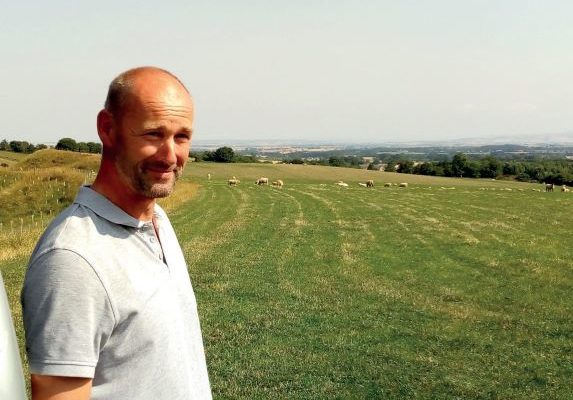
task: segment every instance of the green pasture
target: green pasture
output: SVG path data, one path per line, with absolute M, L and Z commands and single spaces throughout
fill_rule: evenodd
M 573 387 L 572 297 L 573 271 L 572 197 L 567 193 L 537 193 L 541 186 L 507 182 L 433 178 L 319 167 L 194 164 L 189 169 L 189 176 L 202 184 L 199 195 L 173 215 L 189 264 L 200 306 L 214 394 L 222 398 L 570 398 Z M 257 175 L 286 181 L 283 190 L 255 186 L 252 182 Z M 373 190 L 360 187 L 355 182 L 370 178 L 379 182 Z M 382 187 L 381 182 L 410 182 L 409 188 Z M 238 187 L 227 187 L 225 178 L 234 175 L 243 181 Z M 339 178 L 351 184 L 347 190 L 333 185 Z
M 573 295 L 573 233 L 573 193 L 540 193 L 541 185 L 502 181 L 435 178 L 339 168 L 292 165 L 195 163 L 188 165 L 185 177 L 199 185 L 195 195 L 170 213 L 187 259 L 199 307 L 214 398 L 220 399 L 404 399 L 569 399 L 573 390 Z M 21 342 L 22 336 L 18 299 L 26 258 L 21 252 L 0 261 Z M 260 175 L 285 181 L 282 189 L 253 184 Z M 409 182 L 409 188 L 383 187 L 384 182 Z M 376 180 L 373 190 L 357 186 L 368 178 Z M 228 187 L 227 180 L 234 175 L 242 182 L 236 187 Z M 332 184 L 340 179 L 350 184 L 346 189 Z

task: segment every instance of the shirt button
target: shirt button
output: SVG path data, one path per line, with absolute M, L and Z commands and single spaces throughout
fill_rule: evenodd
M 155 238 L 153 237 L 151 237 L 150 240 L 151 243 L 155 243 Z

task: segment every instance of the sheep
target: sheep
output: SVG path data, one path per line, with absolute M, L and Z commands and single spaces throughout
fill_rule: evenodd
M 358 185 L 363 187 L 367 187 L 367 184 L 366 183 L 358 182 Z
M 384 187 L 391 187 L 392 185 L 392 183 L 386 183 L 385 182 Z
M 228 185 L 231 186 L 235 186 L 239 184 L 240 182 L 239 178 L 238 180 L 234 175 L 232 178 L 228 180 Z
M 545 192 L 553 192 L 554 190 L 554 184 L 552 183 L 548 183 L 550 184 L 545 184 Z
M 367 180 L 366 183 L 366 187 L 370 187 L 368 188 L 374 187 L 374 181 L 372 180 Z
M 346 187 L 350 186 L 346 183 L 342 181 L 339 181 L 334 184 L 342 187 Z
M 269 179 L 265 177 L 260 177 L 254 182 L 258 185 L 268 185 L 269 183 Z
M 566 185 L 562 185 L 561 190 L 561 192 L 570 192 L 570 190 L 569 187 L 568 189 Z
M 211 174 L 209 173 L 207 173 L 207 178 L 210 182 L 211 178 Z
M 402 188 L 406 188 L 408 187 L 408 183 L 407 182 L 403 182 L 399 184 L 399 187 Z
M 274 181 L 273 180 L 272 185 L 273 187 L 282 188 L 284 184 L 282 180 L 278 179 L 280 180 Z

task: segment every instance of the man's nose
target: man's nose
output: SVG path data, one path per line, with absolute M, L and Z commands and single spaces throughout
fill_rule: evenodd
M 175 164 L 177 161 L 176 149 L 176 145 L 175 141 L 171 138 L 167 138 L 163 143 L 161 148 L 162 152 L 162 155 L 165 161 L 171 164 Z

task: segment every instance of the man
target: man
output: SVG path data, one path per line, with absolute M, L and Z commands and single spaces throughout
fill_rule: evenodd
M 44 233 L 30 259 L 22 293 L 22 300 L 27 352 L 31 373 L 33 400 L 90 399 L 210 399 L 211 395 L 195 299 L 183 255 L 167 216 L 156 203 L 156 198 L 168 196 L 182 172 L 189 154 L 194 112 L 192 99 L 183 84 L 169 72 L 154 67 L 142 67 L 124 72 L 111 82 L 104 109 L 97 115 L 97 128 L 103 147 L 100 169 L 92 187 L 82 187 L 74 203 L 60 214 Z

